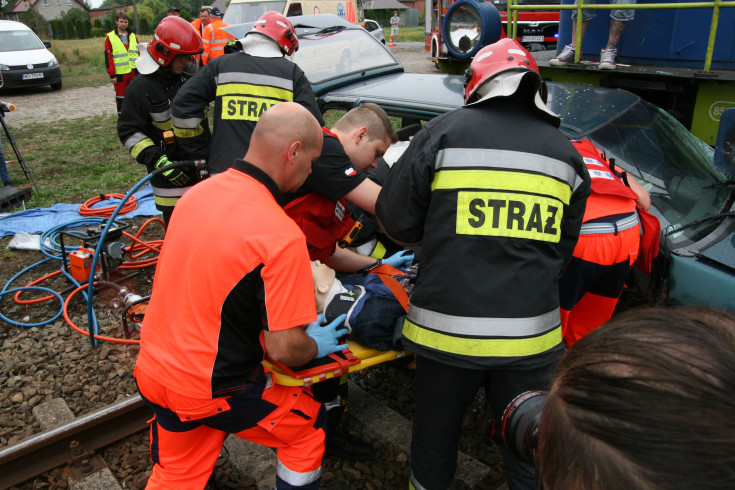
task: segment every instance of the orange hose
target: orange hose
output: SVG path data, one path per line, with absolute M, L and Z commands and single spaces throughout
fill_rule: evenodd
M 89 332 L 86 331 L 75 325 L 70 318 L 68 314 L 68 306 L 72 298 L 79 292 L 88 288 L 88 285 L 78 287 L 69 295 L 64 303 L 63 312 L 64 319 L 71 328 L 84 335 L 89 337 Z M 106 341 L 115 343 L 132 344 L 136 345 L 140 344 L 140 340 L 130 339 L 123 339 L 98 335 L 94 335 L 96 340 Z M 89 301 L 91 301 L 90 297 Z
M 159 218 L 151 218 L 142 225 L 135 236 L 123 231 L 123 234 L 134 242 L 126 249 L 131 259 L 136 259 L 150 252 L 154 252 L 157 256 L 138 261 L 127 261 L 120 265 L 120 269 L 128 269 L 148 267 L 157 264 L 158 256 L 164 240 L 153 240 L 148 242 L 144 242 L 139 238 L 146 227 L 152 223 L 157 222 L 161 224 L 161 226 L 165 226 L 163 220 Z M 140 249 L 144 249 L 138 253 L 134 253 Z
M 106 207 L 92 209 L 92 205 L 96 204 L 104 200 L 115 198 L 122 200 L 126 195 L 120 194 L 102 194 L 102 195 L 91 198 L 86 201 L 80 206 L 79 213 L 83 216 L 101 217 L 106 218 L 111 217 L 113 212 L 117 207 L 118 204 Z M 132 196 L 122 207 L 119 213 L 121 215 L 131 212 L 137 208 L 137 202 L 136 197 Z
M 54 295 L 50 295 L 40 298 L 29 300 L 24 300 L 20 299 L 20 295 L 24 292 L 22 290 L 15 293 L 14 297 L 14 301 L 18 304 L 33 304 L 42 302 L 50 299 L 54 299 L 56 297 Z M 26 287 L 30 286 L 34 286 L 43 281 L 53 276 L 61 273 L 61 270 L 57 270 L 42 277 L 33 281 L 26 285 Z

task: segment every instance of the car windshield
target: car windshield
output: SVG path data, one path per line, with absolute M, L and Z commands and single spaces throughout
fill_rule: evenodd
M 549 84 L 548 106 L 563 117 L 562 129 L 574 137 L 587 137 L 606 150 L 608 157 L 614 157 L 616 163 L 636 178 L 650 193 L 655 212 L 666 230 L 669 247 L 673 249 L 690 245 L 704 237 L 720 224 L 718 220 L 705 220 L 697 225 L 698 220 L 728 211 L 732 203 L 732 188 L 722 184 L 727 181 L 727 177 L 713 167 L 714 150 L 692 134 L 667 112 L 626 91 L 570 84 Z
M 0 52 L 43 49 L 46 47 L 43 44 L 33 32 L 24 30 L 14 30 L 10 31 L 0 31 Z
M 318 84 L 350 74 L 365 72 L 369 70 L 389 66 L 400 67 L 400 63 L 381 43 L 366 31 L 360 28 L 347 28 L 343 26 L 336 26 L 332 28 L 323 29 L 297 30 L 299 34 L 299 49 L 290 57 L 305 72 L 311 84 Z
M 230 3 L 223 17 L 224 22 L 231 25 L 249 22 L 253 22 L 261 17 L 265 13 L 269 11 L 283 12 L 286 5 L 286 1 L 252 1 L 254 2 L 236 3 Z

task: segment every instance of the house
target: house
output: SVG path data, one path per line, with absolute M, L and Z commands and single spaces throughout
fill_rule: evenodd
M 19 15 L 23 13 L 35 10 L 47 21 L 59 18 L 70 10 L 75 8 L 84 10 L 86 12 L 90 10 L 81 0 L 20 0 L 14 5 L 9 7 L 1 14 L 3 19 L 10 20 L 19 21 Z
M 118 5 L 95 8 L 90 10 L 90 20 L 93 25 L 96 18 L 100 18 L 101 21 L 108 15 L 110 11 L 124 10 L 134 5 L 132 3 L 128 4 Z

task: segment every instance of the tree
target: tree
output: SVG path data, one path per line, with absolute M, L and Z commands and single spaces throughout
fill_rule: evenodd
M 49 38 L 48 26 L 47 22 L 36 9 L 35 9 L 19 14 L 19 20 L 30 28 L 41 38 Z

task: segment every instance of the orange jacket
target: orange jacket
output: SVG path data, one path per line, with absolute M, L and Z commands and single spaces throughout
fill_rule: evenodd
M 229 26 L 220 19 L 215 18 L 204 30 L 202 38 L 204 49 L 202 55 L 202 65 L 206 65 L 209 60 L 215 58 L 224 54 L 225 45 L 230 41 L 236 38 L 222 30 L 223 27 Z

